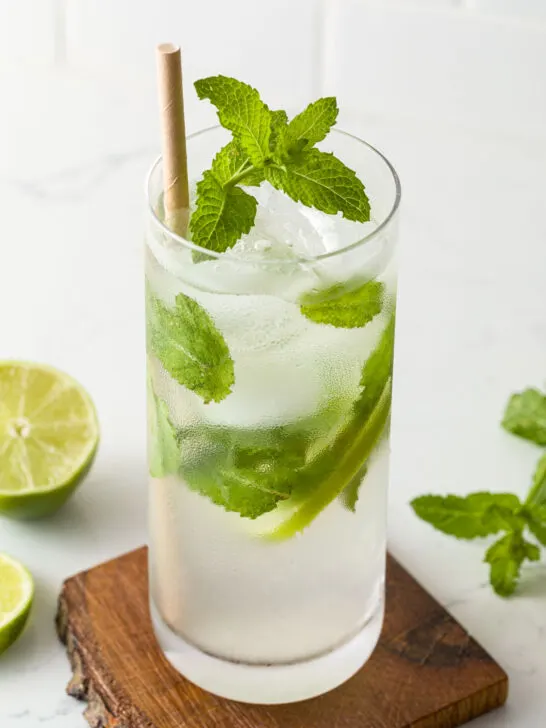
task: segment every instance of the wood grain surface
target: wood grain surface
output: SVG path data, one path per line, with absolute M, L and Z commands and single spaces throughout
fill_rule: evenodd
M 229 701 L 207 693 L 184 679 L 164 658 L 153 635 L 148 608 L 147 555 L 145 547 L 70 578 L 64 585 L 59 600 L 57 626 L 60 639 L 66 644 L 74 675 L 67 688 L 68 694 L 88 702 L 85 716 L 92 728 L 454 728 L 505 703 L 509 683 L 505 672 L 466 632 L 391 556 L 388 562 L 386 618 L 379 645 L 367 665 L 344 685 L 321 697 L 299 703 L 279 706 L 258 706 Z

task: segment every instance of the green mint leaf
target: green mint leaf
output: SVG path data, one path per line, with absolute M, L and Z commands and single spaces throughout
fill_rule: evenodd
M 540 551 L 537 546 L 526 541 L 523 537 L 521 532 L 517 531 L 508 534 L 493 544 L 486 553 L 485 562 L 490 564 L 490 581 L 496 593 L 503 597 L 507 597 L 514 593 L 518 583 L 522 564 L 525 560 L 536 561 L 540 559 Z
M 180 449 L 177 442 L 175 429 L 170 420 L 167 404 L 155 395 L 152 384 L 151 377 L 148 377 L 148 418 L 149 426 L 148 455 L 150 476 L 156 478 L 162 478 L 177 472 L 180 460 Z
M 356 506 L 358 501 L 360 489 L 367 472 L 367 467 L 365 464 L 362 469 L 345 488 L 341 494 L 341 502 L 348 510 L 354 513 L 356 512 Z
M 282 132 L 279 139 L 281 148 L 281 154 L 288 154 L 310 148 L 325 138 L 337 120 L 338 110 L 336 98 L 332 97 L 327 97 L 310 104 L 305 110 L 291 120 Z
M 270 151 L 273 152 L 277 146 L 279 135 L 283 133 L 283 129 L 288 125 L 288 117 L 285 111 L 281 110 L 276 110 L 271 112 L 271 126 L 270 147 Z
M 256 214 L 257 202 L 255 198 L 245 192 L 239 187 L 223 186 L 211 171 L 206 171 L 197 186 L 197 206 L 190 219 L 191 238 L 194 243 L 204 248 L 219 252 L 223 252 L 234 245 L 244 233 L 248 233 L 253 226 Z
M 507 405 L 502 424 L 506 430 L 521 437 L 532 441 L 539 445 L 546 445 L 546 396 L 537 389 L 530 388 L 522 392 L 512 395 Z
M 189 486 L 226 510 L 236 512 L 244 517 L 253 519 L 275 508 L 279 501 L 286 500 L 292 491 L 295 472 L 304 465 L 307 449 L 311 439 L 310 434 L 302 424 L 301 430 L 296 427 L 281 426 L 267 429 L 222 428 L 206 427 L 181 433 L 182 453 L 181 472 Z
M 510 514 L 514 514 L 520 508 L 521 504 L 517 496 L 510 494 L 494 494 L 486 492 L 478 492 L 465 497 L 452 495 L 444 496 L 428 495 L 419 497 L 413 500 L 411 504 L 417 516 L 431 525 L 438 530 L 461 539 L 471 539 L 484 537 L 499 532 L 507 527 L 507 518 Z
M 246 168 L 250 167 L 248 155 L 244 153 L 238 144 L 233 139 L 219 151 L 215 157 L 212 164 L 211 171 L 218 182 L 223 186 L 232 183 Z
M 234 382 L 234 365 L 224 338 L 207 312 L 196 301 L 181 293 L 176 296 L 175 305 L 172 309 L 168 307 L 148 290 L 147 301 L 147 333 L 150 349 L 160 361 L 167 372 L 177 381 L 203 398 L 205 403 L 212 401 L 219 402 L 227 397 Z
M 294 200 L 308 206 L 330 214 L 341 212 L 344 217 L 350 220 L 364 222 L 370 220 L 370 204 L 363 185 L 354 173 L 332 154 L 323 152 L 313 148 L 288 158 L 283 165 L 273 165 L 265 168 L 266 179 L 276 188 L 284 192 Z
M 305 317 L 317 323 L 330 325 L 340 328 L 362 328 L 381 312 L 384 293 L 384 284 L 376 281 L 369 281 L 355 288 L 349 290 L 347 285 L 336 284 L 325 290 L 313 291 L 304 295 L 300 300 L 300 310 Z
M 526 501 L 528 503 L 546 506 L 546 452 L 538 462 L 534 475 L 532 485 Z
M 195 83 L 196 91 L 200 99 L 208 98 L 217 109 L 220 122 L 224 127 L 232 131 L 236 140 L 242 149 L 248 156 L 252 164 L 257 167 L 262 167 L 270 154 L 271 113 L 266 104 L 261 101 L 258 91 L 250 86 L 233 78 L 226 77 L 221 75 L 200 80 Z

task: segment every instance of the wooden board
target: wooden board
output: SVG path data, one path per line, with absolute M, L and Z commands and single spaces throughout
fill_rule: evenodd
M 61 592 L 57 620 L 58 634 L 67 647 L 74 674 L 67 690 L 70 695 L 89 702 L 85 715 L 92 728 L 454 728 L 505 703 L 509 683 L 506 674 L 495 662 L 431 596 L 390 556 L 388 564 L 386 617 L 380 643 L 367 665 L 346 684 L 319 698 L 289 705 L 259 706 L 232 702 L 207 693 L 181 677 L 162 655 L 153 634 L 148 610 L 147 555 L 144 547 L 68 579 Z

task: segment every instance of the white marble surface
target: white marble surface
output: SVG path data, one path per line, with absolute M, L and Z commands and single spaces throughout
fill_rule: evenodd
M 516 388 L 546 383 L 546 222 L 543 191 L 546 162 L 546 25 L 470 12 L 470 3 L 444 2 L 440 11 L 429 2 L 371 3 L 345 0 L 338 5 L 325 1 L 301 45 L 288 43 L 277 74 L 260 61 L 259 47 L 273 51 L 272 34 L 262 27 L 245 52 L 238 41 L 216 50 L 215 64 L 195 39 L 191 43 L 190 78 L 215 69 L 248 77 L 278 103 L 301 104 L 323 91 L 338 93 L 345 109 L 343 125 L 380 146 L 398 167 L 404 187 L 396 394 L 393 422 L 393 472 L 390 507 L 390 541 L 393 552 L 505 667 L 513 685 L 507 708 L 475 722 L 477 728 L 541 728 L 546 722 L 546 564 L 526 568 L 520 595 L 506 602 L 494 596 L 488 586 L 482 544 L 461 544 L 436 533 L 413 517 L 407 501 L 426 491 L 464 493 L 477 489 L 525 491 L 537 456 L 536 449 L 505 434 L 497 425 L 507 395 Z M 44 2 L 29 53 L 0 54 L 0 192 L 2 223 L 0 270 L 1 357 L 40 359 L 68 370 L 88 387 L 99 409 L 103 443 L 93 472 L 70 504 L 52 520 L 29 524 L 0 521 L 0 548 L 25 561 L 37 580 L 37 598 L 31 624 L 19 642 L 0 659 L 0 728 L 83 728 L 82 706 L 63 694 L 69 671 L 63 649 L 57 644 L 53 624 L 56 597 L 63 578 L 145 541 L 144 382 L 142 271 L 143 175 L 158 146 L 151 63 L 143 54 L 166 29 L 164 19 L 148 27 L 146 11 L 128 35 L 130 55 L 115 55 L 128 2 Z M 0 0 L 0 20 L 11 16 L 13 33 L 25 23 L 22 5 Z M 200 128 L 213 117 L 188 97 L 189 128 Z M 0 39 L 9 43 L 12 35 L 0 21 Z M 218 22 L 240 33 L 228 14 Z

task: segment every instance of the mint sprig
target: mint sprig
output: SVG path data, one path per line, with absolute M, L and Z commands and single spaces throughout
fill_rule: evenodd
M 480 492 L 463 497 L 452 495 L 443 496 L 428 495 L 415 498 L 411 504 L 416 515 L 443 533 L 462 539 L 475 539 L 503 533 L 505 534 L 487 550 L 484 561 L 490 565 L 490 582 L 495 592 L 506 598 L 515 592 L 519 581 L 522 565 L 527 561 L 534 562 L 540 560 L 540 547 L 525 537 L 527 530 L 541 546 L 546 547 L 546 453 L 539 460 L 525 503 L 515 494 Z M 546 444 L 546 396 L 535 389 L 529 389 L 522 393 L 513 395 L 508 402 L 502 423 L 505 429 L 538 444 Z
M 284 110 L 272 111 L 261 99 L 256 89 L 238 80 L 223 76 L 214 76 L 197 81 L 194 85 L 200 99 L 208 99 L 216 106 L 220 123 L 234 135 L 232 141 L 221 150 L 197 187 L 196 208 L 190 220 L 191 241 L 202 247 L 221 253 L 233 246 L 242 235 L 249 232 L 255 221 L 257 200 L 240 186 L 258 186 L 266 181 L 298 202 L 329 214 L 341 213 L 346 219 L 362 222 L 369 220 L 370 208 L 364 186 L 355 173 L 332 154 L 320 151 L 313 146 L 324 139 L 337 119 L 337 103 L 334 97 L 319 99 L 290 121 Z

